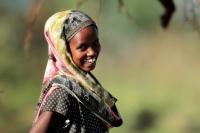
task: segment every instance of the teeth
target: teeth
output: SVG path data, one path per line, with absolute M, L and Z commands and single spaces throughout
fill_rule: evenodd
M 93 63 L 97 60 L 94 58 L 92 59 L 85 60 L 87 61 L 85 62 L 92 63 Z

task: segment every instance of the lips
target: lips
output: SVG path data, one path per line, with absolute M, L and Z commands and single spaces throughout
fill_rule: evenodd
M 84 62 L 84 63 L 95 64 L 96 60 L 96 58 L 87 58 L 89 59 L 85 59 Z

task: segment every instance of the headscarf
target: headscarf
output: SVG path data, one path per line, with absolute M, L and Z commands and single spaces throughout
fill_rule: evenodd
M 109 92 L 105 90 L 91 73 L 85 73 L 74 64 L 71 56 L 68 50 L 69 45 L 66 44 L 66 41 L 68 41 L 77 33 L 82 29 L 90 25 L 96 26 L 95 22 L 87 15 L 85 13 L 75 10 L 68 10 L 66 11 L 62 11 L 55 14 L 49 18 L 46 22 L 44 30 L 44 34 L 48 43 L 48 53 L 49 57 L 45 73 L 43 82 L 43 86 L 47 86 L 49 82 L 51 82 L 54 78 L 58 76 L 63 75 L 70 77 L 76 80 L 81 86 L 84 91 L 85 92 L 92 97 L 91 99 L 95 100 L 95 104 L 97 104 L 96 109 L 90 108 L 88 104 L 83 104 L 86 102 L 78 96 L 80 95 L 73 92 L 75 94 L 75 98 L 88 108 L 93 113 L 103 121 L 109 126 L 116 126 L 116 123 L 121 120 L 120 116 L 115 112 L 111 108 L 115 106 L 116 98 L 112 96 Z M 63 39 L 63 34 L 64 32 L 65 39 Z

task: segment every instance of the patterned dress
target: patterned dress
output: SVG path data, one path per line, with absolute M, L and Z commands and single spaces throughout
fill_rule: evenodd
M 65 121 L 59 125 L 58 126 L 55 132 L 56 133 L 108 133 L 108 129 L 106 125 L 97 117 L 92 113 L 83 105 L 75 98 L 70 94 L 69 94 L 65 88 L 60 87 L 60 88 L 53 90 L 49 96 L 47 98 L 45 103 L 41 110 L 41 112 L 50 111 L 56 112 L 60 114 L 64 117 Z M 72 89 L 76 89 L 76 87 L 80 87 L 80 86 L 75 80 L 68 78 L 70 79 L 67 79 L 69 84 L 71 85 L 67 85 L 74 88 Z

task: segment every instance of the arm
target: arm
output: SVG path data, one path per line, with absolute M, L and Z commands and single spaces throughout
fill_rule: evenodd
M 30 133 L 43 133 L 52 132 L 56 129 L 57 129 L 60 124 L 61 126 L 61 123 L 64 123 L 65 117 L 68 111 L 69 102 L 67 94 L 64 89 L 60 88 L 53 90 L 50 95 L 49 95 L 45 101 L 45 103 L 42 107 L 42 112 L 38 119 L 36 121 L 33 125 L 29 132 Z
M 50 127 L 50 125 L 51 121 L 50 123 L 53 113 L 54 112 L 47 111 L 43 113 L 42 113 L 40 117 L 39 118 L 35 124 L 34 122 L 34 124 L 30 130 L 29 133 L 46 133 Z
M 116 105 L 115 105 L 111 108 L 113 112 L 117 115 L 119 119 L 116 121 L 115 126 L 116 127 L 118 127 L 122 125 L 123 121 L 117 109 Z
M 50 132 L 54 131 L 59 124 L 64 121 L 64 117 L 60 114 L 55 112 L 47 111 L 46 111 L 42 113 L 39 118 L 34 124 L 30 130 L 29 133 L 46 133 L 50 131 L 52 131 Z

